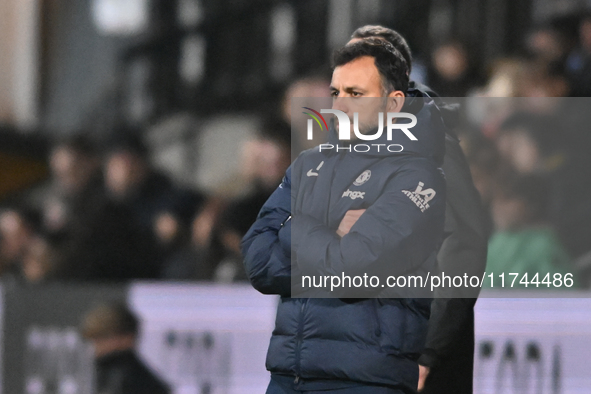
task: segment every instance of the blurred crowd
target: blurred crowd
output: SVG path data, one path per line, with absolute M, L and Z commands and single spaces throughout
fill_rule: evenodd
M 123 129 L 115 133 L 117 137 L 105 147 L 98 147 L 82 135 L 77 135 L 56 143 L 49 154 L 50 177 L 47 181 L 32 188 L 19 196 L 18 203 L 6 206 L 0 211 L 0 268 L 4 279 L 32 283 L 60 280 L 91 281 L 125 281 L 133 279 L 212 280 L 227 282 L 245 279 L 240 256 L 240 240 L 254 220 L 260 208 L 280 181 L 289 163 L 289 130 L 262 132 L 244 143 L 239 184 L 249 185 L 233 198 L 227 198 L 222 194 L 208 195 L 200 191 L 181 187 L 164 174 L 151 167 L 148 151 L 137 130 Z
M 473 113 L 480 112 L 479 123 L 458 131 L 471 168 L 474 181 L 481 195 L 490 219 L 490 237 L 487 271 L 528 273 L 530 279 L 538 272 L 540 280 L 547 272 L 573 273 L 576 287 L 589 287 L 591 208 L 585 198 L 591 191 L 585 179 L 589 179 L 591 160 L 588 150 L 591 145 L 591 136 L 587 132 L 589 100 L 582 98 L 591 96 L 589 77 L 591 69 L 591 14 L 557 17 L 532 29 L 524 40 L 522 53 L 496 60 L 487 74 L 477 74 L 480 69 L 471 63 L 468 48 L 459 41 L 446 42 L 433 51 L 428 84 L 442 96 L 467 97 Z
M 99 146 L 79 134 L 54 143 L 49 156 L 50 179 L 20 195 L 17 204 L 5 204 L 0 211 L 0 275 L 7 280 L 32 283 L 60 280 L 126 281 L 133 279 L 192 280 L 228 282 L 245 280 L 240 253 L 240 240 L 255 219 L 259 209 L 279 183 L 292 158 L 292 151 L 299 141 L 290 141 L 289 97 L 329 97 L 328 75 L 302 77 L 286 88 L 282 108 L 262 123 L 261 131 L 243 144 L 239 174 L 229 187 L 240 188 L 239 193 L 205 192 L 182 186 L 152 166 L 141 129 L 123 128 L 112 133 L 116 137 Z M 583 128 L 587 117 L 586 101 L 543 100 L 552 97 L 591 97 L 591 14 L 553 20 L 535 27 L 523 40 L 523 51 L 515 55 L 499 58 L 486 67 L 476 63 L 468 43 L 458 39 L 446 40 L 435 46 L 429 59 L 417 58 L 411 77 L 426 84 L 441 97 L 468 97 L 475 113 L 480 113 L 478 121 L 456 130 L 468 159 L 474 179 L 490 218 L 489 268 L 507 272 L 571 272 L 578 275 L 577 286 L 588 287 L 591 262 L 591 205 L 587 201 L 591 171 L 591 135 Z M 495 97 L 529 97 L 520 101 L 500 100 L 493 112 L 486 106 L 495 105 Z

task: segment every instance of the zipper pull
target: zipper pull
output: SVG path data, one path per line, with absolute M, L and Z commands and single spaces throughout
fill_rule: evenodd
M 294 384 L 297 384 L 299 381 L 300 377 L 296 375 L 294 382 Z

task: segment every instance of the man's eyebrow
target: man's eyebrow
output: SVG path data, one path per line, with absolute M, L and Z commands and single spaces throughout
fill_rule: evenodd
M 362 88 L 357 86 L 349 86 L 351 87 L 346 87 L 344 90 L 348 92 L 355 91 L 364 91 L 366 90 Z M 333 91 L 339 91 L 339 89 L 338 89 L 333 86 L 329 86 L 329 89 Z
M 356 86 L 345 87 L 345 91 L 349 92 L 354 91 L 364 91 L 366 90 L 362 88 L 357 86 Z

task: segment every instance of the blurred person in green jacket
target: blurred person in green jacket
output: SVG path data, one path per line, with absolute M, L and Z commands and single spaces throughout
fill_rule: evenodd
M 501 186 L 493 198 L 492 203 L 492 214 L 495 230 L 489 241 L 487 265 L 487 277 L 491 272 L 495 274 L 492 288 L 503 288 L 500 275 L 504 273 L 504 288 L 522 288 L 527 287 L 522 279 L 527 273 L 528 288 L 537 288 L 536 284 L 531 284 L 532 280 L 541 282 L 538 286 L 542 289 L 559 287 L 566 288 L 563 279 L 561 287 L 553 283 L 554 274 L 560 274 L 564 280 L 565 274 L 574 272 L 570 266 L 570 259 L 553 228 L 546 224 L 547 203 L 548 197 L 547 186 L 543 178 L 539 176 L 528 175 L 515 177 Z M 541 284 L 548 273 L 550 285 Z M 491 279 L 484 281 L 484 287 L 491 287 Z M 517 279 L 513 281 L 514 276 L 509 273 L 517 273 Z

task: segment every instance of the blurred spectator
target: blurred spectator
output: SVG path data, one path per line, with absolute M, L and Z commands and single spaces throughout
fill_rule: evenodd
M 91 342 L 94 349 L 96 368 L 96 392 L 102 394 L 165 394 L 170 392 L 169 388 L 139 359 L 135 352 L 139 328 L 139 322 L 137 318 L 125 305 L 117 303 L 111 303 L 98 306 L 90 311 L 84 316 L 81 327 L 82 335 Z
M 142 237 L 136 225 L 132 213 L 124 207 L 114 205 L 107 199 L 104 191 L 99 159 L 92 145 L 84 137 L 77 136 L 56 145 L 51 154 L 52 190 L 46 201 L 44 216 L 44 225 L 56 244 L 63 259 L 63 269 L 60 274 L 61 279 L 90 280 L 127 280 L 133 278 L 155 278 L 157 273 L 154 258 L 153 248 L 150 242 Z
M 116 203 L 126 206 L 133 211 L 138 223 L 144 231 L 151 233 L 156 215 L 163 210 L 177 209 L 179 213 L 191 215 L 203 201 L 203 197 L 199 194 L 177 189 L 168 177 L 158 172 L 152 168 L 149 162 L 147 149 L 139 137 L 122 129 L 118 140 L 108 149 L 105 161 L 105 183 L 108 196 Z
M 248 182 L 253 190 L 274 190 L 280 182 L 286 170 L 290 163 L 289 151 L 290 141 L 290 129 L 288 125 L 280 121 L 268 121 L 263 127 L 262 131 L 256 138 L 246 142 L 242 148 L 241 153 L 242 159 L 241 170 L 241 174 Z
M 478 96 L 493 97 L 519 97 L 523 96 L 521 84 L 521 80 L 527 71 L 526 63 L 523 60 L 514 58 L 502 58 L 494 61 L 491 70 L 489 80 L 482 90 L 478 92 Z
M 436 47 L 432 54 L 432 66 L 429 73 L 428 84 L 435 91 L 439 93 L 441 97 L 466 97 L 470 91 L 482 83 L 476 68 L 470 55 L 464 44 L 455 40 L 450 40 Z
M 488 97 L 564 97 L 568 95 L 570 91 L 570 86 L 562 65 L 557 63 L 550 64 L 532 59 L 502 59 L 494 62 L 490 78 L 486 85 L 481 89 L 475 92 L 478 95 Z
M 200 264 L 192 258 L 185 262 L 192 255 L 184 252 L 188 243 L 188 222 L 203 205 L 204 197 L 199 193 L 177 188 L 169 178 L 153 169 L 149 162 L 148 150 L 136 134 L 122 129 L 118 140 L 108 149 L 105 162 L 105 184 L 109 198 L 118 206 L 130 211 L 142 237 L 149 243 L 155 242 L 159 275 L 167 279 L 210 279 L 209 269 L 202 269 L 209 264 Z
M 504 183 L 496 192 L 492 202 L 492 214 L 495 230 L 489 242 L 487 265 L 487 272 L 493 272 L 496 280 L 499 274 L 505 273 L 506 280 L 510 279 L 508 273 L 518 273 L 518 281 L 526 272 L 530 281 L 537 272 L 540 283 L 548 272 L 551 278 L 554 273 L 564 274 L 572 271 L 567 253 L 552 229 L 547 224 L 545 216 L 547 209 L 547 199 L 546 186 L 542 178 L 535 176 L 521 176 Z M 524 287 L 516 281 L 514 287 Z
M 21 264 L 29 246 L 33 239 L 35 234 L 33 225 L 22 212 L 16 209 L 5 209 L 0 212 L 0 275 L 4 277 L 7 275 L 20 275 Z
M 222 210 L 225 208 L 225 203 L 222 197 L 218 196 L 212 196 L 206 203 L 203 209 L 194 219 L 191 225 L 191 240 L 194 245 L 199 248 L 206 248 L 215 242 L 215 233 L 216 225 Z
M 0 212 L 0 259 L 1 275 L 4 280 L 13 280 L 17 282 L 32 283 L 40 283 L 54 278 L 59 275 L 60 263 L 57 252 L 49 240 L 40 230 L 40 216 L 32 210 L 11 208 Z
M 575 258 L 590 250 L 588 242 L 588 235 L 591 231 L 591 209 L 582 196 L 588 195 L 590 191 L 589 184 L 580 180 L 589 178 L 590 170 L 588 154 L 578 153 L 577 143 L 587 146 L 586 139 L 579 135 L 585 121 L 584 114 L 578 107 L 579 114 L 570 111 L 571 116 L 565 116 L 570 113 L 561 109 L 562 115 L 559 119 L 545 115 L 519 112 L 508 117 L 501 126 L 498 134 L 497 145 L 505 167 L 503 171 L 507 173 L 515 172 L 521 175 L 540 175 L 546 179 L 546 189 L 544 193 L 549 199 L 547 207 L 549 221 L 553 226 L 571 257 Z M 551 101 L 555 106 L 560 102 Z
M 554 26 L 552 22 L 538 27 L 529 34 L 526 39 L 526 52 L 546 64 L 551 65 L 564 63 L 569 53 L 573 48 L 575 44 L 567 32 L 559 26 Z
M 179 214 L 172 211 L 162 211 L 155 216 L 154 225 L 154 231 L 155 232 L 163 262 L 162 269 L 162 278 L 170 280 L 209 280 L 213 279 L 214 266 L 217 258 L 211 253 L 209 241 L 205 241 L 201 244 L 192 242 L 190 216 L 181 217 Z
M 50 155 L 50 167 L 51 171 L 50 190 L 45 196 L 43 211 L 43 225 L 54 235 L 63 235 L 82 213 L 82 205 L 86 202 L 86 196 L 91 198 L 100 199 L 103 194 L 102 189 L 98 158 L 89 142 L 85 138 L 75 137 L 68 140 L 57 143 Z
M 31 230 L 25 225 L 23 220 L 17 212 L 13 210 L 6 210 L 0 213 L 0 265 L 3 275 L 10 271 L 15 269 L 22 257 L 27 244 L 31 236 Z
M 297 112 L 292 113 L 292 98 L 296 99 L 293 103 L 294 106 L 303 105 L 314 108 L 326 108 L 331 103 L 330 98 L 330 78 L 318 75 L 300 78 L 289 85 L 284 94 L 282 104 L 282 117 L 287 126 L 291 128 L 291 155 L 293 160 L 302 151 L 313 147 L 325 142 L 328 138 L 328 134 L 315 133 L 313 140 L 307 140 L 306 128 L 296 128 L 297 124 L 303 126 L 307 124 L 305 120 L 306 115 L 302 114 L 301 108 L 297 107 Z
M 206 202 L 204 207 L 193 219 L 190 230 L 191 237 L 190 241 L 190 250 L 193 255 L 192 259 L 188 259 L 178 260 L 177 264 L 181 263 L 185 264 L 181 272 L 189 271 L 193 272 L 207 272 L 213 275 L 207 279 L 214 279 L 215 268 L 224 256 L 224 249 L 220 239 L 219 230 L 219 224 L 221 215 L 227 204 L 227 202 L 222 195 L 214 195 Z M 191 264 L 187 269 L 186 263 L 193 264 L 194 260 L 199 265 L 196 271 Z M 170 270 L 166 269 L 170 272 L 175 272 Z
M 519 96 L 528 97 L 546 97 L 550 98 L 557 97 L 565 97 L 569 94 L 570 88 L 564 70 L 562 63 L 550 63 L 548 64 L 540 62 L 531 61 L 526 64 L 527 72 L 523 73 L 523 78 L 520 84 L 523 93 Z M 546 101 L 550 106 L 552 101 Z
M 502 163 L 510 166 L 510 171 L 515 171 L 521 175 L 540 173 L 549 173 L 554 171 L 565 161 L 562 143 L 564 136 L 560 134 L 560 130 L 554 118 L 549 116 L 522 112 L 518 112 L 509 116 L 501 125 L 498 133 L 496 142 Z
M 249 181 L 251 187 L 247 194 L 230 202 L 221 217 L 220 228 L 220 238 L 226 252 L 226 257 L 216 271 L 216 279 L 225 282 L 236 280 L 247 280 L 243 268 L 240 244 L 243 237 L 254 222 L 262 206 L 280 183 L 290 162 L 289 128 L 282 122 L 268 122 L 259 137 L 246 143 L 242 150 L 242 176 Z
M 240 246 L 241 239 L 254 221 L 261 207 L 280 182 L 290 162 L 290 130 L 288 125 L 279 119 L 265 122 L 259 136 L 245 142 L 241 150 L 240 174 L 232 183 L 249 185 L 238 195 L 229 200 L 224 190 L 211 197 L 192 222 L 190 244 L 174 253 L 166 264 L 164 278 L 178 279 L 181 272 L 190 273 L 192 278 L 200 279 L 209 272 L 211 265 L 215 266 L 213 280 L 220 282 L 229 282 L 247 279 L 243 270 Z M 176 227 L 171 217 L 163 216 L 160 221 L 161 229 Z
M 55 278 L 59 273 L 59 257 L 55 249 L 46 237 L 37 234 L 30 242 L 21 263 L 22 267 L 22 275 L 26 282 L 33 284 L 44 282 Z

